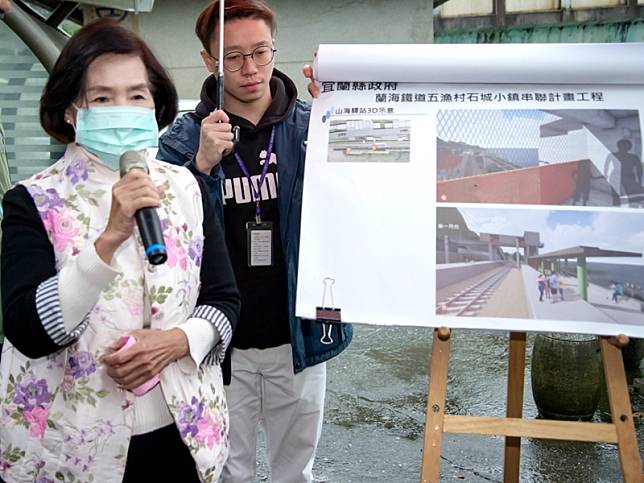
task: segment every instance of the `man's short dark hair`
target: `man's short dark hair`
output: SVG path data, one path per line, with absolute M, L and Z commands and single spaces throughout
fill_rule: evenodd
M 628 152 L 633 147 L 633 143 L 628 139 L 627 138 L 623 138 L 617 141 L 617 143 L 618 151 L 623 152 Z
M 66 109 L 77 99 L 85 94 L 87 70 L 90 64 L 99 57 L 105 54 L 133 54 L 139 57 L 146 68 L 150 90 L 154 100 L 156 119 L 160 129 L 168 125 L 176 118 L 178 99 L 176 90 L 168 74 L 144 42 L 135 34 L 111 19 L 100 19 L 86 25 L 75 34 L 64 47 L 50 75 L 42 96 L 40 106 L 40 121 L 45 131 L 60 142 L 67 143 L 73 142 L 75 138 L 75 130 L 64 119 Z
M 257 19 L 264 20 L 269 27 L 273 36 L 276 29 L 276 22 L 274 13 L 264 1 L 260 0 L 227 0 L 225 4 L 224 17 L 224 22 L 240 19 Z M 210 53 L 210 44 L 214 33 L 219 23 L 219 1 L 215 0 L 208 5 L 201 13 L 196 21 L 195 31 L 205 50 Z

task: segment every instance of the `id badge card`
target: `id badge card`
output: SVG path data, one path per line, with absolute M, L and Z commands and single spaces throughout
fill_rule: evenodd
M 273 229 L 272 222 L 246 222 L 247 238 L 247 259 L 249 267 L 272 266 L 272 231 Z

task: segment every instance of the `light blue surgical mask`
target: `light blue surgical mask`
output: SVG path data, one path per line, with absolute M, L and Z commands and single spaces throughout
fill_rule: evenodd
M 124 152 L 132 150 L 140 151 L 150 147 L 157 146 L 159 132 L 154 109 L 148 108 L 128 106 L 109 106 L 105 107 L 77 108 L 75 141 L 102 160 L 111 170 L 119 170 L 119 158 Z

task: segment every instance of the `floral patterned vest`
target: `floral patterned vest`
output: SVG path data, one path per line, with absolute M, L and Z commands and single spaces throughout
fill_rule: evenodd
M 184 322 L 194 310 L 200 287 L 200 268 L 204 237 L 202 228 L 203 214 L 201 192 L 195 179 L 188 170 L 147 159 L 154 184 L 166 187 L 159 214 L 168 252 L 168 262 L 156 267 L 147 263 L 138 231 L 117 250 L 114 263 L 120 272 L 89 313 L 89 326 L 75 343 L 47 357 L 29 359 L 5 341 L 0 370 L 0 477 L 8 482 L 114 482 L 122 480 L 132 431 L 134 394 L 117 387 L 99 359 L 120 336 L 149 323 L 153 328 L 168 329 Z M 34 201 L 53 247 L 58 271 L 101 234 L 107 223 L 111 201 L 111 189 L 119 175 L 92 159 L 78 146 L 70 144 L 63 158 L 48 169 L 23 182 Z M 195 374 L 186 374 L 174 362 L 161 371 L 161 389 L 181 435 L 192 453 L 203 482 L 217 481 L 228 453 L 228 418 L 220 366 L 202 366 Z

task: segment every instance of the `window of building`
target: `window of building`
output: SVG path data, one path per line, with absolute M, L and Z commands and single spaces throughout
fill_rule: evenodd
M 64 151 L 64 147 L 55 141 L 42 130 L 39 120 L 39 101 L 49 73 L 20 38 L 4 23 L 0 21 L 0 119 L 4 132 L 4 140 L 8 166 L 8 174 L 12 184 L 26 178 L 48 166 L 58 159 Z M 4 174 L 0 165 L 0 181 Z

